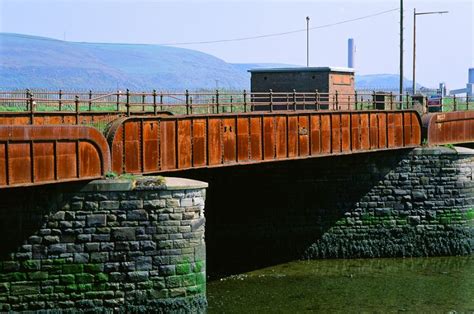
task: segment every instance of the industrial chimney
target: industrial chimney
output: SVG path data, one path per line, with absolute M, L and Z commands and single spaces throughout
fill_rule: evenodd
M 354 68 L 354 61 L 355 47 L 354 40 L 353 38 L 349 38 L 348 41 L 348 68 Z

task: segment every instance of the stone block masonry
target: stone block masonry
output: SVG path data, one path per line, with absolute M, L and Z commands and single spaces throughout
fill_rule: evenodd
M 205 289 L 206 279 L 204 228 L 204 207 L 206 183 L 187 179 L 167 178 L 164 184 L 153 177 L 144 177 L 133 180 L 105 180 L 95 181 L 81 187 L 75 185 L 60 189 L 31 190 L 26 199 L 34 197 L 34 201 L 27 201 L 18 190 L 12 190 L 1 196 L 7 199 L 0 206 L 0 218 L 9 223 L 3 223 L 1 254 L 0 269 L 0 311 L 103 312 L 140 312 L 144 313 L 191 312 L 204 312 L 206 307 Z

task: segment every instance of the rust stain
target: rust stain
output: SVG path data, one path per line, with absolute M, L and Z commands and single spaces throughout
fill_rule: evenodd
M 404 111 L 371 111 L 359 112 L 349 111 L 329 112 L 301 111 L 295 112 L 251 113 L 181 116 L 138 116 L 120 119 L 109 128 L 106 135 L 112 151 L 113 169 L 121 169 L 120 173 L 126 172 L 141 173 L 154 173 L 208 167 L 216 167 L 232 165 L 336 155 L 412 147 L 421 145 L 421 121 L 417 112 L 412 110 Z M 136 146 L 140 144 L 140 135 L 142 143 L 143 149 Z M 132 130 L 127 133 L 116 130 Z M 128 144 L 130 149 L 122 149 Z
M 34 126 L 0 125 L 0 187 L 24 186 L 80 180 L 93 179 L 103 177 L 110 168 L 110 158 L 109 149 L 105 138 L 99 131 L 92 127 L 74 126 Z

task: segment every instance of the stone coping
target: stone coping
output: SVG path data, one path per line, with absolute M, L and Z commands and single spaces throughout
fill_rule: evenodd
M 94 180 L 88 183 L 81 189 L 81 192 L 108 192 L 121 191 L 144 190 L 175 190 L 198 189 L 207 188 L 209 183 L 190 179 L 174 177 L 144 176 L 138 176 L 134 178 L 128 179 L 119 178 Z M 162 182 L 163 178 L 165 182 Z
M 474 157 L 474 149 L 467 148 L 463 147 L 453 146 L 452 148 L 443 146 L 435 146 L 433 147 L 421 147 L 413 149 L 412 152 L 415 155 L 473 155 Z

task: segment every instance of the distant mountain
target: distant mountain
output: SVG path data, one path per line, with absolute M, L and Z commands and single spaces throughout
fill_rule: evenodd
M 5 33 L 0 33 L 0 88 L 28 88 L 99 89 L 123 88 L 138 89 L 178 89 L 215 88 L 217 80 L 220 88 L 240 89 L 249 85 L 248 74 L 216 57 L 193 50 L 155 45 L 110 44 L 69 42 L 40 37 Z
M 115 44 L 70 42 L 42 37 L 8 33 L 0 33 L 0 88 L 5 89 L 31 88 L 35 89 L 63 89 L 78 90 L 82 89 L 107 90 L 123 89 L 140 90 L 180 90 L 213 89 L 217 86 L 221 89 L 241 90 L 250 88 L 250 76 L 248 69 L 276 67 L 299 67 L 295 65 L 270 63 L 228 63 L 211 55 L 193 50 L 166 46 L 138 44 Z M 356 86 L 360 89 L 371 89 L 398 88 L 398 75 L 383 74 L 356 76 Z M 411 82 L 406 80 L 405 87 L 411 86 Z

